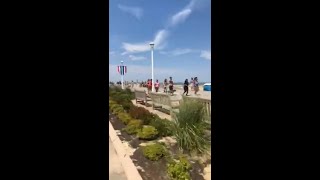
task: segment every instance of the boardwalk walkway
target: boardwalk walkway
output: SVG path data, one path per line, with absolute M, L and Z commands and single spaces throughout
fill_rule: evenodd
M 112 142 L 111 141 L 109 137 L 109 179 L 112 180 L 127 180 L 126 175 L 119 159 L 116 152 Z

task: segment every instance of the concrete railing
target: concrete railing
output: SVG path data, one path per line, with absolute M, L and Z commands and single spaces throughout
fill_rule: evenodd
M 180 103 L 180 101 L 179 100 L 175 100 L 170 97 L 170 95 L 162 93 L 156 93 L 150 92 L 149 94 L 151 98 L 153 106 L 154 109 L 160 107 L 166 109 L 170 111 L 179 107 Z
M 197 97 L 184 97 L 184 98 L 197 101 L 202 103 L 205 107 L 206 112 L 209 117 L 211 118 L 211 101 L 210 99 L 206 99 Z

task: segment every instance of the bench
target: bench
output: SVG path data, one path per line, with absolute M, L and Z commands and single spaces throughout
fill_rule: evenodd
M 146 104 L 147 104 L 147 95 L 145 90 L 141 91 L 142 90 L 138 91 L 140 90 L 134 90 L 136 103 L 141 102 L 139 103 Z
M 166 94 L 160 93 L 156 93 L 150 92 L 149 94 L 151 98 L 152 102 L 152 105 L 153 109 L 161 110 L 165 110 L 167 114 L 172 115 L 172 113 L 173 111 L 178 112 L 178 109 L 180 104 L 180 100 L 177 99 L 175 100 L 171 98 L 173 96 Z

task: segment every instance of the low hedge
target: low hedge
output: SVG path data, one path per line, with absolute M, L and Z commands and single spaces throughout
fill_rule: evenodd
M 158 143 L 154 144 L 153 144 L 142 147 L 143 155 L 150 160 L 155 161 L 159 160 L 161 158 L 166 155 L 166 150 L 164 146 Z
M 145 125 L 142 129 L 138 131 L 137 135 L 139 139 L 148 140 L 153 140 L 157 138 L 159 133 L 158 132 L 156 128 L 152 126 L 150 126 Z
M 124 112 L 120 112 L 120 114 L 119 112 L 117 116 L 118 118 L 118 119 L 126 125 L 129 123 L 132 118 L 131 118 L 129 114 L 128 116 L 128 114 Z
M 136 134 L 140 129 L 141 131 L 142 125 L 142 121 L 140 120 L 132 119 L 124 129 L 124 131 L 128 133 L 129 135 L 134 134 Z
M 168 164 L 167 169 L 168 176 L 173 180 L 191 180 L 190 172 L 189 172 L 191 169 L 191 165 L 187 159 L 185 157 L 181 156 L 178 161 L 172 161 Z

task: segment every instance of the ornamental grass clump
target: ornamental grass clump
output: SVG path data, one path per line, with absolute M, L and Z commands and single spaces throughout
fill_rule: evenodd
M 176 139 L 179 147 L 182 151 L 187 152 L 192 152 L 203 153 L 207 152 L 210 146 L 210 138 L 206 135 L 205 131 L 209 125 L 208 123 L 208 118 L 205 112 L 205 108 L 203 104 L 197 101 L 193 100 L 184 99 L 182 103 L 179 108 L 179 113 L 175 113 L 173 117 L 172 125 L 171 127 L 173 135 Z

